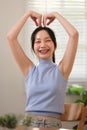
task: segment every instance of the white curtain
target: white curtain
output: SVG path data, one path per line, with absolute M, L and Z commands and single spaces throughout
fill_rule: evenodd
M 67 19 L 76 27 L 79 33 L 79 43 L 76 57 L 74 65 L 69 79 L 71 81 L 83 82 L 87 83 L 87 10 L 87 0 L 25 0 L 25 11 L 31 10 L 36 11 L 43 14 L 48 13 L 54 11 L 56 11 L 60 13 Z M 56 62 L 58 63 L 62 57 L 65 50 L 68 36 L 64 29 L 63 28 L 58 22 L 56 19 L 49 27 L 51 27 L 54 31 L 56 35 L 58 45 L 58 49 L 56 51 Z M 33 22 L 29 19 L 29 20 L 26 25 L 25 30 L 25 50 L 27 54 L 35 63 L 37 62 L 36 58 L 33 54 L 32 56 L 32 52 L 29 51 L 29 48 L 31 48 L 30 43 L 30 36 L 33 30 L 36 28 Z

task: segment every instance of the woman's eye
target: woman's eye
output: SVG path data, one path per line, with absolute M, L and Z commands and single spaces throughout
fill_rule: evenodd
M 46 42 L 50 42 L 52 40 L 48 39 L 47 38 Z
M 35 41 L 35 43 L 40 43 L 40 41 Z

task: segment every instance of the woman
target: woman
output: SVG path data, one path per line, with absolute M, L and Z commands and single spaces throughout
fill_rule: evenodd
M 55 12 L 50 13 L 43 16 L 43 22 L 42 19 L 42 15 L 38 13 L 32 11 L 28 11 L 30 12 L 25 13 L 15 26 L 10 31 L 7 36 L 12 52 L 19 66 L 25 77 L 26 91 L 27 96 L 26 109 L 27 114 L 31 115 L 32 117 L 31 126 L 36 127 L 40 129 L 47 128 L 53 128 L 57 129 L 61 127 L 61 123 L 59 119 L 60 115 L 64 112 L 64 108 L 65 90 L 67 85 L 67 81 L 71 72 L 75 57 L 77 49 L 78 41 L 78 33 L 76 29 L 62 16 L 59 13 Z M 28 58 L 22 49 L 20 45 L 18 40 L 18 36 L 21 30 L 28 18 L 31 18 L 35 23 L 38 28 L 35 29 L 31 36 L 32 48 L 37 56 L 39 60 L 39 65 L 35 66 L 33 62 Z M 55 49 L 57 48 L 56 39 L 54 34 L 52 30 L 50 28 L 46 27 L 55 20 L 53 19 L 57 19 L 64 28 L 66 31 L 69 37 L 66 49 L 63 57 L 58 65 L 54 63 L 55 59 Z M 40 27 L 43 23 L 44 27 Z

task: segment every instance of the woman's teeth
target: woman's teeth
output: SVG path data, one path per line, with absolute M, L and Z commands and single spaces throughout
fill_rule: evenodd
M 46 53 L 50 50 L 46 49 L 48 50 L 39 50 L 40 53 Z

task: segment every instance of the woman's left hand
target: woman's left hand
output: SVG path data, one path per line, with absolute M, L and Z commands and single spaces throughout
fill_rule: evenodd
M 43 22 L 44 26 L 48 25 L 53 22 L 56 17 L 55 18 L 55 13 L 57 12 L 54 12 L 44 15 Z

